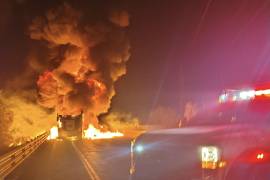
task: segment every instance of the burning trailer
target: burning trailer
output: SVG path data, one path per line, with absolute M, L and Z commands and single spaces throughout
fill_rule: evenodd
M 81 138 L 82 136 L 83 131 L 82 129 L 83 113 L 82 113 L 79 115 L 74 116 L 70 115 L 59 115 L 58 113 L 57 117 L 58 127 L 58 131 L 59 137 L 64 139 L 69 138 Z
M 56 126 L 51 128 L 50 136 L 47 138 L 50 140 L 59 138 L 64 139 L 72 140 L 79 139 L 89 139 L 93 140 L 98 139 L 108 139 L 116 137 L 120 137 L 124 136 L 124 134 L 117 131 L 115 132 L 108 131 L 107 129 L 100 125 L 97 125 L 100 127 L 96 128 L 93 124 L 89 123 L 87 127 L 88 128 L 84 128 L 85 119 L 84 118 L 84 114 L 82 113 L 78 115 L 57 115 L 57 122 L 58 124 L 56 128 Z

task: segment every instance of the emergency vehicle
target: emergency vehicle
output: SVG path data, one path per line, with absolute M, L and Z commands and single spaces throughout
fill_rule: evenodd
M 133 179 L 162 180 L 167 179 L 174 180 L 191 180 L 206 179 L 223 180 L 254 179 L 261 180 L 270 179 L 270 88 L 253 88 L 255 89 L 226 90 L 220 95 L 218 103 L 214 106 L 206 107 L 198 112 L 188 125 L 184 127 L 172 129 L 167 129 L 150 131 L 140 136 L 132 143 L 131 152 L 131 159 L 132 159 L 130 172 Z

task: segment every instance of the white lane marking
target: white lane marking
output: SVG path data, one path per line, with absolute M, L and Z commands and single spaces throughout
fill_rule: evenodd
M 81 161 L 82 161 L 85 168 L 87 172 L 91 179 L 92 180 L 101 180 L 97 173 L 96 173 L 94 169 L 91 165 L 87 160 L 83 154 L 81 152 L 72 141 L 72 145 L 79 157 Z

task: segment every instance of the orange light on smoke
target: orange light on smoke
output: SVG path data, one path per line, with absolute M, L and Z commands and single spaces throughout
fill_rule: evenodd
M 37 83 L 38 86 L 42 86 L 47 80 L 48 82 L 48 80 L 53 78 L 53 73 L 49 71 L 45 71 L 42 75 L 40 75 L 38 80 Z
M 91 98 L 94 100 L 101 96 L 104 92 L 105 94 L 106 88 L 106 86 L 101 82 L 95 79 L 89 79 L 87 82 L 87 86 L 88 84 L 89 88 L 93 88 L 94 90 L 94 96 Z

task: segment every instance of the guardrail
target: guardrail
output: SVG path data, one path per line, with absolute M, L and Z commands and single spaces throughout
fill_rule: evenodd
M 0 156 L 0 179 L 3 179 L 10 173 L 19 165 L 44 142 L 47 138 L 49 134 L 48 132 L 45 133 L 40 135 L 28 142 L 14 150 L 5 154 L 2 156 Z

